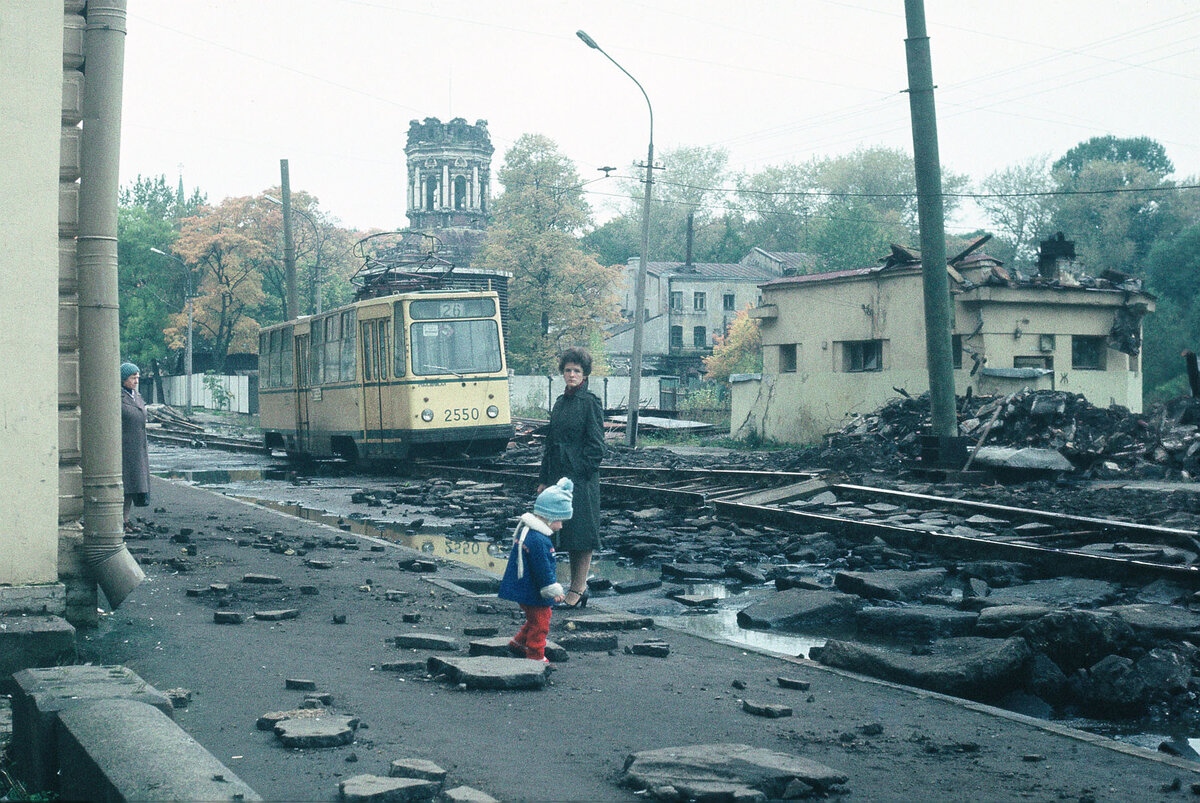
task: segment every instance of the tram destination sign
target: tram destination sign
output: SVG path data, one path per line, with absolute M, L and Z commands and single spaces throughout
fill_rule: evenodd
M 414 320 L 431 320 L 473 318 L 491 318 L 495 313 L 495 300 L 491 298 L 471 298 L 467 299 L 425 299 L 411 302 L 409 306 L 409 317 Z

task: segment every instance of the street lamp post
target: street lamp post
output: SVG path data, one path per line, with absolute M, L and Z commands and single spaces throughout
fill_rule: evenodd
M 649 113 L 649 140 L 647 156 L 640 259 L 635 282 L 635 300 L 627 424 L 626 430 L 627 444 L 631 447 L 636 446 L 640 395 L 640 388 L 645 309 L 645 288 L 648 260 L 649 229 L 653 179 L 653 110 L 647 93 L 640 83 L 621 65 L 606 52 L 583 30 L 578 30 L 577 35 L 587 46 L 600 52 L 638 86 L 646 101 Z
M 293 205 L 289 205 L 289 212 L 298 214 L 309 222 L 313 228 L 316 241 L 316 260 L 314 268 L 316 275 L 316 282 L 317 286 L 315 314 L 320 314 L 323 310 L 323 302 L 322 285 L 320 269 L 321 243 L 321 234 L 317 223 L 309 214 Z M 283 206 L 283 202 L 279 199 L 265 194 L 264 199 L 276 205 Z M 289 236 L 290 231 L 284 234 Z
M 183 268 L 185 276 L 185 293 L 187 312 L 187 335 L 185 357 L 185 368 L 186 386 L 185 390 L 186 414 L 190 416 L 192 412 L 193 356 L 193 334 L 194 314 L 192 284 L 192 276 L 190 267 L 175 255 L 163 251 L 157 248 L 151 247 L 150 250 L 155 253 L 169 258 L 177 262 Z

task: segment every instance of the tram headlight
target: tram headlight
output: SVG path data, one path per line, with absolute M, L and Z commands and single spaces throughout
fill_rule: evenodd
M 486 415 L 490 418 L 497 418 L 499 414 L 499 410 L 497 406 L 492 405 L 486 408 Z
M 421 413 L 421 419 L 426 422 L 432 422 L 434 418 L 434 413 L 432 409 L 426 408 Z

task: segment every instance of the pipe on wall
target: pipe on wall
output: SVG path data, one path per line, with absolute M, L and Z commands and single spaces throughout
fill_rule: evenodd
M 87 3 L 84 48 L 85 97 L 81 152 L 81 173 L 78 246 L 80 354 L 81 456 L 84 509 L 83 558 L 114 610 L 146 576 L 124 544 L 122 462 L 119 374 L 120 357 L 119 340 L 117 225 L 119 180 L 118 175 L 126 13 L 126 0 L 91 0 Z

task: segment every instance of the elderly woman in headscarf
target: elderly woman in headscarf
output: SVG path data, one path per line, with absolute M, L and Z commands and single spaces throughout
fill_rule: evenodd
M 599 398 L 588 390 L 587 382 L 592 368 L 592 358 L 585 348 L 571 347 L 561 354 L 558 367 L 565 381 L 565 391 L 555 402 L 551 411 L 537 491 L 539 493 L 562 477 L 569 477 L 574 485 L 574 516 L 562 524 L 556 547 L 569 553 L 570 583 L 564 603 L 566 607 L 581 608 L 588 604 L 587 581 L 594 551 L 600 547 L 600 492 L 599 469 L 605 453 L 602 404 Z
M 121 387 L 122 456 L 122 471 L 124 490 L 124 525 L 126 530 L 130 531 L 129 515 L 132 505 L 143 507 L 149 504 L 149 480 L 148 445 L 146 431 L 146 405 L 138 390 L 140 371 L 137 365 L 127 362 L 120 365 Z

